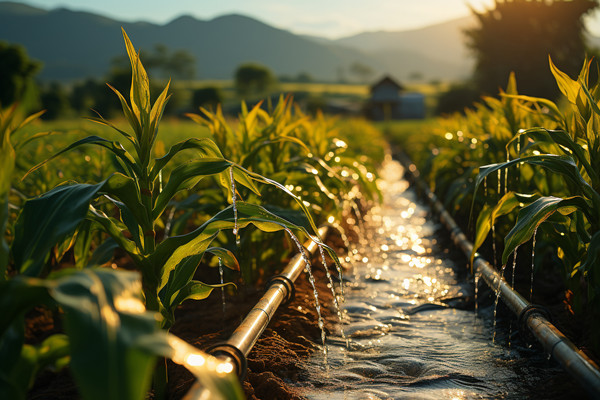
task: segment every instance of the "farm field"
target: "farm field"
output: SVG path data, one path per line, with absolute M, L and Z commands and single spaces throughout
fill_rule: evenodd
M 164 36 L 181 23 L 213 29 L 193 17 L 182 17 L 169 26 L 129 23 L 120 28 L 120 55 L 110 60 L 107 85 L 96 78 L 40 83 L 32 78 L 43 65 L 0 40 L 0 52 L 23 62 L 10 86 L 1 87 L 0 119 L 0 399 L 282 399 L 493 398 L 564 399 L 600 396 L 600 71 L 593 57 L 567 61 L 561 55 L 542 50 L 547 81 L 539 66 L 519 70 L 523 79 L 496 60 L 493 70 L 506 77 L 499 89 L 482 66 L 501 52 L 478 49 L 496 35 L 504 7 L 569 7 L 575 2 L 514 2 L 496 2 L 497 14 L 476 13 L 483 27 L 466 30 L 468 47 L 488 56 L 477 61 L 472 78 L 458 83 L 428 78 L 428 68 L 413 68 L 402 83 L 383 73 L 375 85 L 359 84 L 397 58 L 388 47 L 369 54 L 375 44 L 403 40 L 404 34 L 375 30 L 339 41 L 364 48 L 337 46 L 336 40 L 311 40 L 261 25 L 264 41 L 274 47 L 293 42 L 311 54 L 324 54 L 322 64 L 343 83 L 323 83 L 302 70 L 276 74 L 263 64 L 242 60 L 232 79 L 194 80 L 198 69 L 191 53 L 158 43 L 153 50 L 138 47 L 137 38 L 163 27 Z M 29 7 L 7 1 L 0 8 L 26 17 Z M 214 20 L 228 23 L 258 25 L 251 17 L 231 16 Z M 579 18 L 599 4 L 581 2 Z M 444 24 L 425 32 L 447 32 Z M 423 59 L 415 51 L 409 61 Z

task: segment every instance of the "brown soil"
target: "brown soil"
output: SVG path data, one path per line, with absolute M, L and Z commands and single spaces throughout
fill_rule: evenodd
M 319 343 L 321 333 L 318 327 L 313 291 L 306 276 L 300 276 L 296 282 L 296 294 L 294 299 L 289 305 L 280 307 L 272 320 L 248 356 L 248 367 L 243 387 L 248 400 L 270 399 L 298 399 L 302 398 L 295 388 L 288 383 L 298 382 L 303 362 L 316 348 L 315 343 Z M 223 319 L 220 293 L 214 294 L 207 300 L 200 302 L 188 302 L 183 304 L 176 319 L 176 323 L 171 332 L 201 349 L 227 339 L 263 294 L 265 290 L 247 289 L 245 293 L 226 298 L 226 313 Z M 172 399 L 179 399 L 185 394 L 194 381 L 193 377 L 185 368 L 175 365 L 169 365 L 169 379 Z M 321 305 L 332 305 L 332 294 L 326 284 L 327 279 L 323 270 L 315 260 L 313 271 L 316 281 Z M 324 306 L 321 310 L 327 325 L 335 324 L 337 316 L 330 307 Z
M 296 296 L 290 304 L 279 308 L 273 319 L 248 356 L 248 369 L 242 385 L 248 400 L 270 399 L 303 399 L 291 383 L 298 382 L 304 360 L 317 348 L 315 343 L 320 343 L 321 333 L 318 326 L 313 290 L 304 273 L 295 281 Z M 264 293 L 264 288 L 238 286 L 238 291 L 226 296 L 226 312 L 223 316 L 220 290 L 213 292 L 208 299 L 201 301 L 187 301 L 177 310 L 176 323 L 170 332 L 191 344 L 203 350 L 214 344 L 227 339 Z M 80 398 L 79 394 L 67 368 L 58 373 L 47 371 L 40 373 L 28 395 L 28 399 L 62 400 Z M 54 324 L 55 319 L 50 311 L 40 308 L 29 313 L 27 317 L 27 342 L 36 343 L 61 329 Z M 321 309 L 326 325 L 331 326 L 336 323 L 336 313 L 331 309 L 332 295 L 326 283 L 327 279 L 319 261 L 313 257 L 313 270 L 317 284 Z M 181 399 L 187 392 L 196 379 L 185 368 L 169 361 L 168 367 L 169 379 L 169 399 Z

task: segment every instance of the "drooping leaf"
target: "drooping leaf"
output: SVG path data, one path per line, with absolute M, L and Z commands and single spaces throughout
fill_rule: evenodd
M 220 259 L 221 265 L 235 271 L 239 271 L 240 267 L 237 259 L 231 251 L 223 248 L 217 247 L 210 247 L 205 251 L 212 254 Z
M 187 283 L 179 290 L 174 294 L 176 296 L 172 298 L 170 306 L 173 307 L 182 303 L 186 300 L 202 300 L 208 297 L 212 292 L 215 288 L 219 288 L 229 286 L 234 286 L 236 285 L 228 281 L 227 283 L 210 285 L 199 281 L 192 280 Z
M 95 185 L 83 184 L 78 184 L 59 186 L 37 198 L 29 200 L 24 204 L 23 209 L 15 225 L 15 235 L 12 247 L 12 251 L 16 267 L 23 274 L 30 276 L 38 276 L 51 248 L 65 237 L 74 233 L 77 227 L 86 216 L 91 202 L 97 195 L 104 182 Z
M 517 222 L 505 238 L 505 248 L 502 257 L 503 264 L 506 263 L 511 253 L 521 244 L 529 240 L 533 235 L 538 226 L 554 213 L 558 212 L 564 215 L 567 215 L 579 210 L 587 212 L 589 205 L 584 198 L 577 196 L 564 199 L 547 195 L 536 200 L 531 204 L 520 211 L 518 217 Z
M 34 166 L 26 173 L 22 179 L 24 179 L 30 174 L 57 157 L 72 149 L 82 145 L 91 144 L 100 146 L 109 150 L 120 159 L 134 177 L 134 174 L 138 176 L 140 175 L 140 171 L 135 161 L 120 143 L 111 141 L 97 136 L 90 136 L 77 141 L 68 146 L 44 161 Z
M 476 224 L 476 231 L 475 238 L 473 242 L 473 248 L 470 259 L 472 265 L 475 254 L 477 251 L 485 241 L 497 218 L 503 215 L 509 214 L 520 207 L 520 200 L 516 197 L 514 192 L 508 192 L 502 197 L 496 205 L 492 206 L 485 206 L 478 216 Z

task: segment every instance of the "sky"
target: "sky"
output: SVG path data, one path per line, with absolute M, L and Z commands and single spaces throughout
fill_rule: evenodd
M 469 5 L 480 11 L 493 4 L 494 0 L 168 0 L 24 0 L 16 1 L 47 9 L 65 7 L 73 10 L 94 12 L 116 19 L 126 21 L 145 21 L 163 24 L 181 15 L 188 14 L 200 19 L 210 19 L 224 14 L 237 13 L 253 17 L 270 25 L 297 33 L 327 37 L 334 39 L 366 31 L 389 30 L 393 31 L 413 29 L 469 15 Z M 588 30 L 600 37 L 600 12 L 596 12 L 587 21 Z

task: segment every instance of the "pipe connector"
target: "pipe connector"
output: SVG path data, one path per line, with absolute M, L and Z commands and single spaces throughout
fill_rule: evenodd
M 552 324 L 553 320 L 551 312 L 545 307 L 541 305 L 533 304 L 529 304 L 521 310 L 518 316 L 518 325 L 521 333 L 525 339 L 529 341 L 533 336 L 529 329 L 527 321 L 529 317 L 533 314 L 538 314 L 540 315 Z
M 242 382 L 245 378 L 247 367 L 247 359 L 241 350 L 234 346 L 230 344 L 226 343 L 217 343 L 206 349 L 206 352 L 217 358 L 226 358 L 233 363 L 236 373 Z
M 267 283 L 266 287 L 268 288 L 277 283 L 281 284 L 287 289 L 285 292 L 285 297 L 281 304 L 286 305 L 286 306 L 294 300 L 296 291 L 295 292 L 295 287 L 294 283 L 290 278 L 282 274 L 272 276 Z

